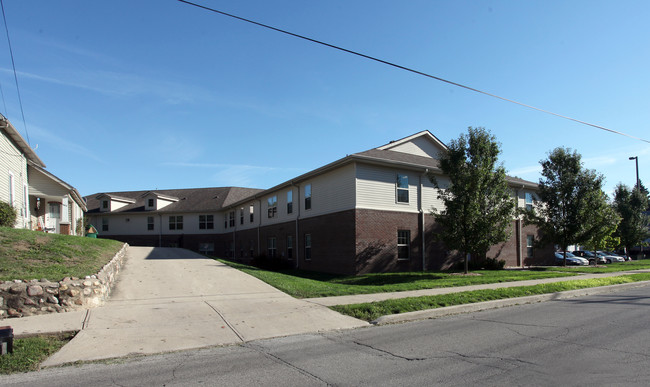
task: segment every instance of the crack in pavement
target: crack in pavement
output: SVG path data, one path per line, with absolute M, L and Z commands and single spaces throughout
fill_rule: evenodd
M 242 342 L 246 342 L 246 341 L 242 335 L 235 329 L 225 317 L 217 308 L 206 301 L 203 301 L 221 317 L 224 322 L 232 331 Z
M 520 363 L 528 365 L 537 365 L 536 363 L 523 360 L 514 358 L 503 357 L 499 356 L 472 355 L 464 354 L 459 352 L 449 351 L 445 352 L 459 356 L 464 359 L 489 359 L 502 361 L 506 361 L 514 363 Z
M 240 345 L 243 347 L 248 348 L 261 354 L 271 360 L 277 363 L 288 367 L 295 370 L 301 374 L 313 379 L 327 386 L 333 386 L 318 376 L 287 361 L 267 351 L 264 347 L 248 342 Z
M 389 356 L 404 360 L 411 361 L 421 361 L 428 360 L 427 358 L 423 358 L 413 357 L 413 358 L 395 354 L 389 351 L 383 349 L 377 348 L 371 345 L 367 344 L 354 340 L 353 339 L 352 343 L 357 344 L 356 345 L 371 349 L 374 351 L 376 351 Z

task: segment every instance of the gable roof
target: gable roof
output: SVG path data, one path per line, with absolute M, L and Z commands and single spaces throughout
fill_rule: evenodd
M 45 167 L 44 162 L 36 155 L 35 151 L 31 148 L 20 134 L 10 122 L 0 113 L 0 128 L 6 135 L 25 156 L 29 160 L 34 163 L 34 165 L 41 167 Z
M 101 213 L 104 215 L 114 213 L 161 213 L 216 212 L 243 198 L 252 196 L 261 191 L 260 189 L 256 189 L 236 187 L 213 187 L 211 188 L 177 189 L 114 192 L 97 194 L 86 196 L 88 213 L 100 213 L 100 199 L 104 197 L 128 199 L 131 203 L 114 211 Z M 154 193 L 164 197 L 169 197 L 178 198 L 178 201 L 172 203 L 159 210 L 145 210 L 145 196 L 150 193 Z
M 81 196 L 77 190 L 77 189 L 72 186 L 30 160 L 28 163 L 28 165 L 31 169 L 40 173 L 56 183 L 68 191 L 73 200 L 80 206 L 83 211 L 87 211 L 86 203 Z

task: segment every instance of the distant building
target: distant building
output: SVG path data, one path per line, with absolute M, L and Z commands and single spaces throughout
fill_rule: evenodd
M 437 225 L 430 211 L 433 207 L 443 209 L 436 190 L 427 175 L 433 173 L 441 184 L 448 182 L 439 167 L 439 156 L 447 147 L 427 130 L 400 140 L 363 152 L 350 155 L 266 190 L 233 187 L 100 193 L 87 196 L 88 216 L 102 237 L 117 239 L 135 245 L 164 246 L 178 246 L 209 254 L 247 261 L 259 256 L 284 260 L 301 269 L 332 273 L 353 274 L 372 272 L 434 270 L 448 268 L 459 260 L 456 253 L 447 251 L 434 237 Z M 523 225 L 521 219 L 515 218 L 512 223 L 512 236 L 507 242 L 493 248 L 488 255 L 506 260 L 508 266 L 520 266 L 553 262 L 553 248 L 538 251 L 533 248 L 533 241 L 538 237 L 536 227 Z M 530 205 L 538 184 L 509 176 L 508 181 L 519 207 Z

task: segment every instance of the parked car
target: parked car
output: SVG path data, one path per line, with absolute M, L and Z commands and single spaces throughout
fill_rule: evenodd
M 597 251 L 597 255 L 598 254 L 603 257 L 606 261 L 606 263 L 620 262 L 624 262 L 625 258 L 622 257 L 615 254 L 611 254 L 603 251 Z
M 586 259 L 591 263 L 597 262 L 597 264 L 603 264 L 607 263 L 607 261 L 604 257 L 600 256 L 596 256 L 593 252 L 589 251 L 577 250 L 579 251 L 572 251 L 571 253 L 576 256 L 581 257 Z
M 589 265 L 589 261 L 586 259 L 581 257 L 577 257 L 571 253 L 570 252 L 566 252 L 566 264 L 569 265 Z M 564 256 L 564 252 L 556 252 L 555 255 L 555 261 L 556 265 L 563 265 Z

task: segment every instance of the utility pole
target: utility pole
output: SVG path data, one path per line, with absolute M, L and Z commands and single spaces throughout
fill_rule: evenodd
M 632 156 L 634 157 L 629 157 L 629 160 L 635 160 L 636 168 L 636 186 L 637 194 L 641 194 L 640 191 L 639 171 L 638 166 L 638 156 Z M 640 246 L 641 259 L 642 258 L 646 257 L 645 256 L 643 249 L 643 241 L 641 241 Z

